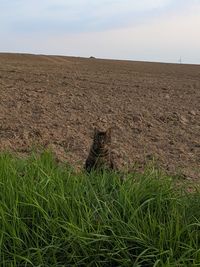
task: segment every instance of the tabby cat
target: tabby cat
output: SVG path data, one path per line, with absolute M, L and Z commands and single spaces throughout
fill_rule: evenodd
M 85 163 L 85 168 L 87 172 L 91 172 L 92 169 L 96 170 L 109 169 L 114 169 L 113 160 L 111 154 L 111 147 L 110 149 L 111 143 L 111 131 L 110 127 L 107 131 L 101 131 L 95 128 L 93 142 L 87 159 Z

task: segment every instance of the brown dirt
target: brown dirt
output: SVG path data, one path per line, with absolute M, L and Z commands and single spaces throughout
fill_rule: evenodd
M 91 141 L 94 126 L 100 124 L 105 127 L 112 126 L 113 130 L 113 149 L 118 166 L 137 164 L 141 166 L 153 158 L 166 170 L 172 172 L 180 172 L 189 178 L 200 178 L 200 66 L 194 65 L 146 63 L 138 62 L 75 58 L 71 57 L 14 54 L 0 54 L 0 150 L 10 150 L 20 153 L 29 153 L 33 146 L 41 145 L 47 147 L 51 147 L 59 159 L 68 161 L 78 167 L 82 166 L 87 156 Z

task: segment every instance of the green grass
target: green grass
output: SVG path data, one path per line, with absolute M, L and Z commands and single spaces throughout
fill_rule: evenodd
M 118 174 L 105 172 L 101 174 L 95 173 L 88 175 L 83 173 L 77 174 L 68 166 L 55 164 L 51 153 L 45 152 L 40 156 L 33 155 L 25 159 L 20 159 L 6 153 L 0 153 L 0 266 L 105 266 L 200 266 L 200 191 L 194 189 L 192 193 L 187 193 L 183 186 L 176 186 L 177 182 L 175 178 L 170 177 L 152 168 L 148 168 L 143 174 L 133 173 L 126 175 L 126 180 L 122 183 Z

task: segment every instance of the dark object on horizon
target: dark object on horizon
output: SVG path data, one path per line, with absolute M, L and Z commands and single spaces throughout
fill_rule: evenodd
M 90 59 L 97 59 L 93 56 L 90 56 Z
M 91 172 L 92 168 L 94 170 L 110 169 L 114 169 L 113 160 L 111 154 L 111 147 L 110 149 L 111 143 L 111 131 L 110 127 L 107 131 L 101 131 L 95 128 L 93 142 L 87 159 L 85 163 L 85 168 L 87 172 Z

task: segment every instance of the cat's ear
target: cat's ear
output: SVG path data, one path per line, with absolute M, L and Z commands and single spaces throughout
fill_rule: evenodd
M 99 131 L 95 126 L 94 131 L 94 136 L 97 136 L 99 132 Z

